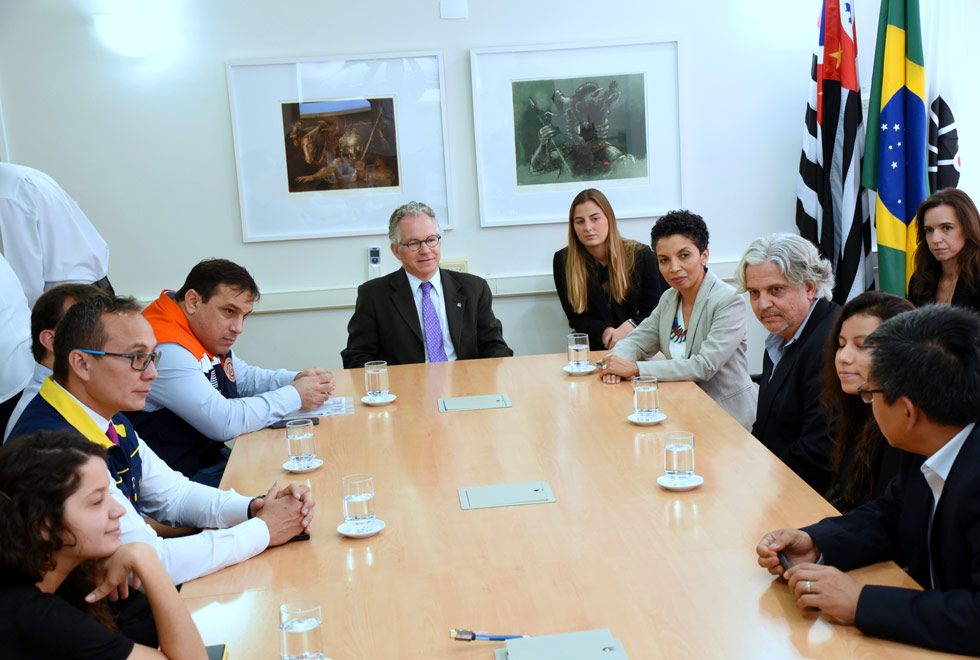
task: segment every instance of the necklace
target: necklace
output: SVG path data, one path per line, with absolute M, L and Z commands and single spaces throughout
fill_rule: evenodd
M 684 343 L 686 340 L 687 332 L 687 328 L 681 328 L 676 317 L 675 317 L 671 328 L 670 337 L 671 341 L 678 343 Z

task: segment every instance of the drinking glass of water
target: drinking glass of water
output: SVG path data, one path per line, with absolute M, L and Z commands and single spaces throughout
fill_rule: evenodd
M 342 477 L 343 495 L 343 508 L 345 521 L 356 531 L 365 531 L 373 526 L 375 518 L 374 499 L 375 495 L 372 474 L 355 474 Z
M 365 363 L 365 385 L 368 398 L 377 401 L 385 399 L 389 393 L 389 384 L 387 366 L 387 361 L 371 361 Z
M 316 456 L 316 447 L 313 421 L 309 419 L 297 419 L 286 422 L 286 432 L 289 458 L 295 468 L 301 470 L 310 468 Z
M 283 603 L 280 607 L 280 624 L 281 660 L 327 660 L 324 655 L 321 634 L 322 617 L 320 603 L 314 600 L 299 600 Z
M 664 433 L 664 465 L 665 473 L 670 480 L 679 484 L 692 480 L 695 476 L 695 442 L 693 432 L 685 431 L 669 431 Z
M 568 360 L 570 368 L 577 371 L 584 370 L 588 368 L 590 364 L 590 357 L 589 338 L 587 334 L 583 333 L 573 333 L 567 335 L 568 343 Z
M 658 379 L 653 376 L 632 376 L 634 414 L 638 421 L 653 421 L 659 412 L 659 398 Z

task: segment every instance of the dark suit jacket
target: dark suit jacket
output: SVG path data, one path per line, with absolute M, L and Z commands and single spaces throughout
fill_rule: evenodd
M 372 360 L 384 360 L 391 364 L 421 363 L 425 361 L 424 337 L 409 282 L 403 268 L 395 272 L 366 282 L 359 287 L 354 313 L 348 325 L 348 345 L 341 353 L 345 369 L 359 367 Z M 474 275 L 440 269 L 449 329 L 457 359 L 466 359 L 513 356 L 513 352 L 503 340 L 501 323 L 495 317 L 491 308 L 492 296 L 486 281 Z
M 786 350 L 774 373 L 772 361 L 765 352 L 758 402 L 758 408 L 752 434 L 819 493 L 824 493 L 829 485 L 833 449 L 832 432 L 828 432 L 826 413 L 820 402 L 821 378 L 828 335 L 840 311 L 839 305 L 824 299 L 819 299 L 798 340 Z
M 590 346 L 592 350 L 603 350 L 602 333 L 608 327 L 617 327 L 627 320 L 631 320 L 635 326 L 646 319 L 657 305 L 663 293 L 670 288 L 660 273 L 654 253 L 647 246 L 640 245 L 636 255 L 636 261 L 631 276 L 630 290 L 622 303 L 618 303 L 602 290 L 602 283 L 608 280 L 607 269 L 589 256 L 589 276 L 587 283 L 587 309 L 581 314 L 575 312 L 568 298 L 568 288 L 565 272 L 568 247 L 556 252 L 553 259 L 553 275 L 558 296 L 569 322 L 569 326 L 576 332 L 585 333 L 590 336 Z
M 904 454 L 901 470 L 883 495 L 839 517 L 829 518 L 802 530 L 811 535 L 823 554 L 824 562 L 844 571 L 882 561 L 892 560 L 905 567 L 925 591 L 871 585 L 865 586 L 860 593 L 855 623 L 863 632 L 955 653 L 980 655 L 980 428 L 978 424 L 964 443 L 950 471 L 933 519 L 930 537 L 936 588 L 931 588 L 927 530 L 933 499 L 932 493 L 920 470 L 924 456 Z

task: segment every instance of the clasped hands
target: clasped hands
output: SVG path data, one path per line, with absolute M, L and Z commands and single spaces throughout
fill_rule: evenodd
M 789 591 L 797 597 L 797 606 L 802 609 L 812 606 L 846 624 L 854 624 L 857 605 L 862 585 L 835 567 L 816 564 L 820 556 L 820 550 L 809 534 L 795 529 L 780 529 L 766 535 L 757 546 L 758 564 L 774 575 L 779 575 L 788 581 Z M 779 552 L 783 553 L 791 566 L 789 570 L 784 569 L 778 557 Z
M 297 374 L 292 384 L 298 391 L 301 397 L 301 410 L 309 410 L 314 409 L 322 405 L 334 391 L 336 386 L 332 373 L 320 367 L 311 367 Z
M 302 532 L 309 533 L 315 505 L 313 494 L 308 486 L 293 483 L 281 489 L 276 481 L 263 499 L 254 499 L 250 505 L 252 516 L 262 519 L 269 528 L 270 538 L 269 546 L 274 546 L 283 544 Z

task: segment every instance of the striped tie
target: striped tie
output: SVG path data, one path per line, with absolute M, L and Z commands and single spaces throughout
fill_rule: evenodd
M 443 362 L 447 360 L 443 342 L 442 331 L 437 313 L 430 297 L 432 286 L 431 282 L 423 282 L 421 286 L 423 294 L 422 303 L 422 312 L 425 338 L 430 362 Z

